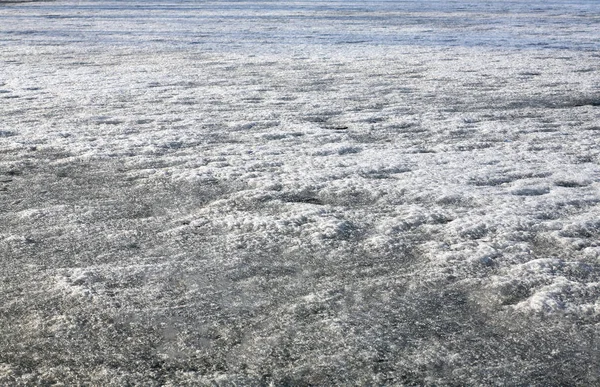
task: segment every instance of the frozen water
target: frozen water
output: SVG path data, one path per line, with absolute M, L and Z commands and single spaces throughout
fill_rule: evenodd
M 0 384 L 201 385 L 596 385 L 600 378 L 600 149 L 600 5 L 595 1 L 370 1 L 112 1 L 0 2 L 0 328 Z

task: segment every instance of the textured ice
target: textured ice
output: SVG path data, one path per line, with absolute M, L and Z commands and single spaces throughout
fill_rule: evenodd
M 366 1 L 110 1 L 0 2 L 0 384 L 5 385 L 342 385 L 593 385 L 599 384 L 600 262 L 600 7 L 596 1 Z

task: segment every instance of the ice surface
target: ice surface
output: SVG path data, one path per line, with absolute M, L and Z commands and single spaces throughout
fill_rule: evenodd
M 401 1 L 112 1 L 0 2 L 0 311 L 0 384 L 201 385 L 596 385 L 600 379 L 600 149 L 600 5 L 594 1 Z

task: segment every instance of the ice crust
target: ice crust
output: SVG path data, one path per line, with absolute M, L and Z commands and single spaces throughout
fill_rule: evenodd
M 334 2 L 55 1 L 0 4 L 0 332 L 0 385 L 171 385 L 593 385 L 600 383 L 600 54 L 600 4 L 584 0 L 567 2 Z

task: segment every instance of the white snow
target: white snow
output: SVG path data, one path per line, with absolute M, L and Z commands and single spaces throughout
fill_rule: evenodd
M 0 244 L 3 310 L 0 373 L 2 383 L 49 383 L 58 378 L 110 385 L 208 383 L 223 385 L 268 383 L 357 384 L 595 384 L 600 379 L 598 361 L 585 358 L 599 348 L 588 338 L 598 333 L 600 285 L 600 6 L 594 1 L 473 2 L 205 1 L 69 1 L 0 3 Z M 39 352 L 46 345 L 58 355 Z M 23 366 L 37 355 L 37 366 Z M 496 338 L 506 337 L 503 350 Z

